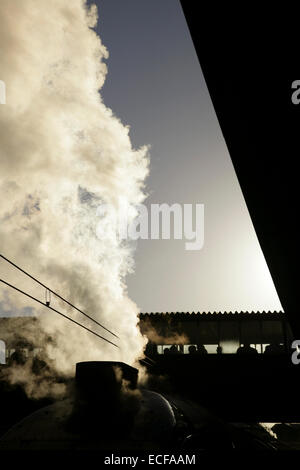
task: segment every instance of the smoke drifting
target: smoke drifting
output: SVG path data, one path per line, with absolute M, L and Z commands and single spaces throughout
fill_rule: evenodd
M 163 335 L 158 332 L 152 325 L 148 324 L 148 325 L 144 326 L 144 328 L 147 332 L 147 338 L 152 342 L 156 344 L 163 344 L 167 345 L 180 344 L 188 344 L 189 340 L 187 335 L 182 333 L 170 332 L 167 334 Z
M 134 217 L 136 213 L 134 208 L 144 200 L 144 182 L 148 172 L 148 148 L 144 147 L 136 150 L 132 148 L 128 130 L 103 102 L 99 93 L 106 77 L 107 68 L 103 60 L 108 58 L 108 52 L 93 29 L 97 22 L 97 10 L 95 6 L 89 7 L 82 0 L 1 0 L 0 7 L 1 26 L 0 33 L 0 78 L 6 83 L 6 104 L 0 106 L 0 241 L 1 253 L 13 260 L 120 336 L 118 349 L 102 341 L 44 308 L 40 308 L 17 293 L 8 291 L 1 285 L 0 298 L 1 306 L 9 304 L 10 315 L 24 307 L 33 307 L 33 313 L 39 316 L 44 333 L 55 338 L 55 345 L 45 344 L 46 353 L 55 359 L 57 373 L 74 374 L 74 363 L 84 360 L 120 360 L 132 364 L 141 356 L 145 340 L 136 327 L 138 308 L 127 296 L 124 278 L 133 267 L 133 250 L 129 243 L 117 238 L 114 226 L 109 227 L 109 219 L 99 219 L 97 212 L 100 203 L 112 205 L 119 212 L 123 209 Z M 44 300 L 44 291 L 1 262 L 1 277 Z M 52 299 L 51 304 L 111 340 L 112 336 Z M 100 221 L 111 236 L 99 239 L 96 232 Z

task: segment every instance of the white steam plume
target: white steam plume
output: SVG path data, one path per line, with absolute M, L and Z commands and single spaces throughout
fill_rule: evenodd
M 138 308 L 127 296 L 124 277 L 132 268 L 132 250 L 129 245 L 118 241 L 114 233 L 115 227 L 110 227 L 111 238 L 99 239 L 95 232 L 100 219 L 95 215 L 100 202 L 112 205 L 117 209 L 133 209 L 145 199 L 144 182 L 148 172 L 148 148 L 133 149 L 129 135 L 129 128 L 123 125 L 103 103 L 99 91 L 103 85 L 107 70 L 103 60 L 109 56 L 93 28 L 98 20 L 96 6 L 88 8 L 83 0 L 0 0 L 0 79 L 6 83 L 6 104 L 0 107 L 0 252 L 23 267 L 120 336 L 118 349 L 96 338 L 53 313 L 0 286 L 0 302 L 11 305 L 13 311 L 25 306 L 35 307 L 35 313 L 39 312 L 44 331 L 55 338 L 56 365 L 58 372 L 73 373 L 75 362 L 82 360 L 123 360 L 130 364 L 141 356 L 145 340 L 136 328 Z M 1 276 L 44 299 L 44 292 L 1 262 Z M 112 341 L 116 339 L 73 311 L 71 316 Z M 71 311 L 59 303 L 52 303 L 68 315 Z

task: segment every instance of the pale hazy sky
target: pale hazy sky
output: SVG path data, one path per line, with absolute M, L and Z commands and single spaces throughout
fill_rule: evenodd
M 152 203 L 203 203 L 205 207 L 205 245 L 201 251 L 184 251 L 184 241 L 172 240 L 144 240 L 137 243 L 135 273 L 127 277 L 129 294 L 143 311 L 206 311 L 253 310 L 280 310 L 281 306 L 253 228 L 204 80 L 180 5 L 177 0 L 98 0 L 100 17 L 98 31 L 110 54 L 108 61 L 108 75 L 102 92 L 104 101 L 124 123 L 131 126 L 131 137 L 135 146 L 151 144 L 151 156 L 150 175 L 147 181 L 148 205 Z

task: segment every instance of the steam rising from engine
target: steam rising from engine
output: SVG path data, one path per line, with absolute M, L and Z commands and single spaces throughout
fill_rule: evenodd
M 6 104 L 0 106 L 0 242 L 1 252 L 80 308 L 93 316 L 120 337 L 118 349 L 102 341 L 44 308 L 40 308 L 22 296 L 0 286 L 0 307 L 8 316 L 25 310 L 39 317 L 43 332 L 56 340 L 44 345 L 47 355 L 53 359 L 58 373 L 73 374 L 75 362 L 94 360 L 115 360 L 133 364 L 141 356 L 145 342 L 137 327 L 138 307 L 128 298 L 124 278 L 133 269 L 133 249 L 130 243 L 117 238 L 114 225 L 109 226 L 109 219 L 99 219 L 97 209 L 101 203 L 112 205 L 119 213 L 123 211 L 135 218 L 135 207 L 145 199 L 144 182 L 148 172 L 148 148 L 133 149 L 128 130 L 102 101 L 100 92 L 108 70 L 104 62 L 109 54 L 92 27 L 98 22 L 96 6 L 88 7 L 83 0 L 2 0 L 0 4 L 1 27 L 0 32 L 0 78 L 6 83 Z M 44 291 L 1 261 L 1 277 L 44 300 Z M 51 304 L 112 341 L 113 337 L 52 297 Z M 111 236 L 100 239 L 96 233 L 100 223 Z M 39 330 L 30 333 L 30 340 L 38 340 Z M 21 381 L 30 380 L 23 369 Z

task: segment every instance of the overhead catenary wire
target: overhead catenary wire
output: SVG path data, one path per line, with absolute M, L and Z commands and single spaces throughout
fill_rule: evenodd
M 106 338 L 102 336 L 73 319 L 59 311 L 41 301 L 22 290 L 2 279 L 0 279 L 0 282 L 4 284 L 22 294 L 42 305 L 53 311 L 77 325 L 94 335 L 103 340 L 113 345 L 118 348 L 119 348 L 119 346 Z
M 96 320 L 92 317 L 80 309 L 64 298 L 56 292 L 51 289 L 36 278 L 23 269 L 19 266 L 4 256 L 4 255 L 0 254 L 0 258 L 1 258 L 17 269 L 24 274 L 43 287 L 48 291 L 67 304 L 89 319 L 102 328 L 111 334 L 115 337 L 119 339 L 119 336 L 114 333 Z
M 149 366 L 152 367 L 156 365 L 156 361 L 155 361 L 149 357 L 147 356 L 144 357 L 144 358 L 140 360 L 141 363 L 147 365 L 145 366 Z

